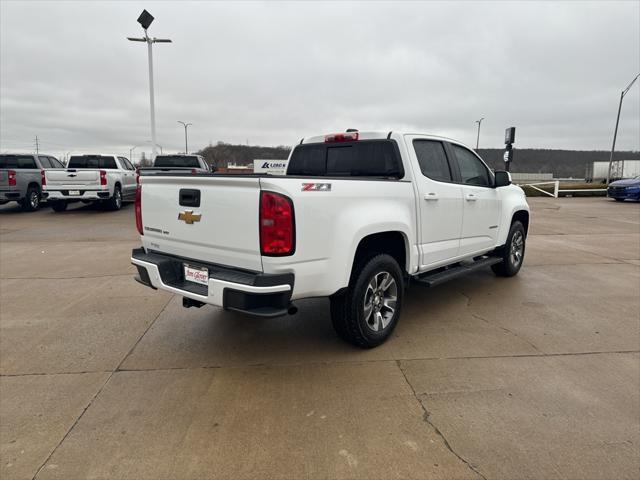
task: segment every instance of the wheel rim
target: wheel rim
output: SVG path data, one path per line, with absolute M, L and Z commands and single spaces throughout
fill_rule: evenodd
M 376 274 L 371 278 L 364 295 L 363 311 L 364 315 L 365 323 L 371 331 L 378 332 L 384 329 L 389 325 L 395 314 L 397 302 L 397 283 L 391 274 L 385 270 Z
M 33 209 L 37 208 L 39 201 L 37 192 L 33 191 L 35 192 L 31 192 L 30 199 L 30 204 Z
M 523 256 L 524 252 L 524 237 L 521 231 L 516 231 L 512 237 L 510 249 L 510 260 L 513 266 L 518 267 L 522 261 Z
M 121 199 L 121 195 L 119 190 L 116 190 L 115 195 L 115 203 L 117 208 L 120 208 L 122 200 Z

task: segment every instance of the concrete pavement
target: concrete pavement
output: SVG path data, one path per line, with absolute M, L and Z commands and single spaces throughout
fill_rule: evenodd
M 517 277 L 503 280 L 483 271 L 433 289 L 409 288 L 400 324 L 387 344 L 370 351 L 357 350 L 337 339 L 331 327 L 326 299 L 302 300 L 297 315 L 271 320 L 255 319 L 211 307 L 183 310 L 179 298 L 145 288 L 134 282 L 128 254 L 138 244 L 131 204 L 119 212 L 102 212 L 81 206 L 60 214 L 47 209 L 29 214 L 7 205 L 0 208 L 0 479 L 171 478 L 638 478 L 640 462 L 640 205 L 597 198 L 532 199 L 532 228 L 523 269 Z

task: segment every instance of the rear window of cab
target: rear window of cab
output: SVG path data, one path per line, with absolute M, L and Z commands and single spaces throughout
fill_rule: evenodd
M 360 141 L 333 143 L 304 144 L 296 146 L 291 156 L 286 175 L 313 176 L 352 177 L 371 177 L 402 178 L 404 174 L 399 152 L 394 140 L 366 140 Z
M 85 168 L 90 169 L 117 169 L 115 158 L 112 156 L 88 155 L 83 155 L 81 156 L 71 156 L 67 168 L 74 169 L 81 169 Z
M 21 169 L 37 169 L 38 167 L 32 155 L 0 155 L 0 168 Z

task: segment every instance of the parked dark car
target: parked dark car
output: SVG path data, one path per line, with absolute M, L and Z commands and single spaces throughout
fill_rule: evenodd
M 623 201 L 626 199 L 640 200 L 640 175 L 630 179 L 624 179 L 616 181 L 610 183 L 607 192 L 607 196 L 616 200 L 617 201 Z
M 39 207 L 42 196 L 42 181 L 45 169 L 60 168 L 65 168 L 55 157 L 48 155 L 18 154 L 1 154 L 0 159 L 0 205 L 13 201 L 18 202 L 25 211 L 34 211 Z

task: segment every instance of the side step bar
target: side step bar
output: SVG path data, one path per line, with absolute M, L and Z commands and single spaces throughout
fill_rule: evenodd
M 460 264 L 454 267 L 432 273 L 428 272 L 419 276 L 413 277 L 411 281 L 430 287 L 435 286 L 450 280 L 467 274 L 475 270 L 487 267 L 501 262 L 503 259 L 496 257 L 484 257 L 470 263 Z

